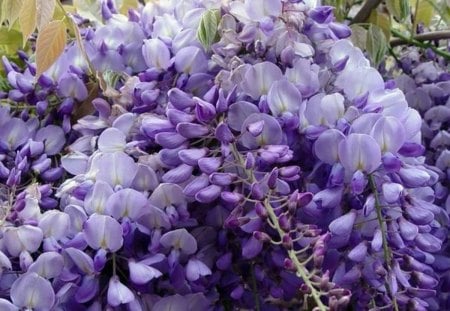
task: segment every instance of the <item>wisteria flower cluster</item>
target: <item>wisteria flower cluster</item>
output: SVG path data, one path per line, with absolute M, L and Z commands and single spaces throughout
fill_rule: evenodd
M 444 168 L 425 161 L 421 129 L 422 117 L 393 81 L 384 82 L 380 73 L 370 65 L 363 53 L 349 42 L 350 28 L 334 21 L 332 6 L 312 7 L 301 1 L 264 0 L 226 1 L 175 1 L 151 2 L 125 16 L 118 14 L 113 1 L 102 1 L 103 26 L 83 28 L 82 35 L 89 64 L 75 42 L 69 45 L 56 64 L 35 81 L 35 64 L 24 54 L 25 69 L 3 59 L 10 86 L 1 94 L 6 104 L 0 111 L 0 158 L 1 200 L 4 210 L 0 251 L 1 310 L 345 310 L 351 304 L 359 310 L 427 310 L 436 305 L 438 282 L 448 260 L 442 255 L 449 219 L 447 209 L 440 206 L 445 186 L 439 182 Z M 90 68 L 117 77 L 105 90 L 92 94 Z M 206 46 L 197 34 L 212 13 L 217 19 L 214 41 Z M 87 103 L 93 110 L 74 120 L 73 115 Z

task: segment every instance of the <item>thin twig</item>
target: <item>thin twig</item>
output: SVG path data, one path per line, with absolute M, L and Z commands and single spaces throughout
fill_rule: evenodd
M 441 40 L 450 39 L 450 30 L 444 30 L 442 31 L 433 31 L 417 35 L 412 38 L 414 40 L 422 42 L 425 41 L 430 41 Z M 391 47 L 393 47 L 406 44 L 410 44 L 409 40 L 405 40 L 401 38 L 396 37 L 398 38 L 393 38 L 390 42 Z
M 364 22 L 368 19 L 370 15 L 372 10 L 378 7 L 378 5 L 383 1 L 379 0 L 366 0 L 358 12 L 354 17 L 351 22 L 351 24 L 360 23 Z
M 429 48 L 435 52 L 436 54 L 441 56 L 447 59 L 450 59 L 450 53 L 439 49 L 435 46 L 434 45 L 425 43 L 414 38 L 409 38 L 401 33 L 401 32 L 394 29 L 391 29 L 391 33 L 396 37 L 400 39 L 406 43 L 404 44 L 417 46 L 425 49 Z

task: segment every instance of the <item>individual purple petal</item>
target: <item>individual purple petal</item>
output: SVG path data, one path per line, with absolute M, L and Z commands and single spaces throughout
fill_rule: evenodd
M 96 169 L 98 169 L 98 172 L 96 176 L 96 180 L 100 180 L 106 182 L 113 187 L 117 185 L 121 185 L 123 187 L 130 187 L 131 184 L 134 178 L 137 173 L 137 165 L 131 157 L 126 154 L 122 152 L 116 152 L 110 153 L 102 154 L 96 163 Z
M 267 61 L 265 62 L 259 63 L 249 67 L 245 74 L 245 78 L 241 86 L 243 90 L 243 92 L 252 97 L 252 99 L 257 100 L 262 95 L 266 95 L 270 89 L 274 82 L 282 79 L 283 75 L 279 67 L 272 63 Z
M 197 194 L 196 193 L 208 186 L 210 184 L 208 176 L 205 174 L 203 174 L 197 177 L 196 177 L 186 185 L 183 191 L 184 194 L 188 196 L 193 197 Z
M 126 143 L 126 137 L 124 133 L 118 129 L 114 128 L 108 128 L 101 133 L 98 139 L 98 149 L 102 152 L 110 152 L 123 151 L 125 147 Z
M 60 78 L 58 82 L 58 94 L 63 97 L 69 97 L 77 99 L 79 101 L 85 100 L 88 96 L 88 91 L 83 81 L 76 75 L 68 72 L 63 74 Z
M 382 153 L 389 152 L 395 154 L 405 142 L 405 130 L 401 122 L 397 118 L 388 116 L 379 118 L 374 124 L 370 134 L 378 143 L 381 149 Z
M 26 251 L 32 253 L 36 252 L 40 246 L 43 239 L 43 233 L 40 228 L 29 225 L 23 225 L 19 227 L 7 227 L 4 233 L 3 240 L 4 245 L 9 254 L 13 256 L 18 256 L 22 251 Z
M 186 268 L 186 276 L 187 280 L 191 281 L 195 281 L 199 279 L 200 277 L 213 274 L 209 268 L 206 264 L 199 260 L 195 258 L 191 258 L 188 262 Z
M 206 56 L 200 48 L 192 46 L 188 46 L 190 47 L 185 47 L 179 50 L 175 56 L 174 61 L 176 70 L 180 73 L 193 74 L 207 71 L 207 62 Z
M 71 247 L 64 249 L 64 254 L 67 255 L 70 259 L 78 268 L 81 271 L 86 275 L 90 275 L 94 273 L 94 264 L 92 258 L 81 250 Z
M 383 183 L 382 188 L 382 193 L 384 198 L 387 203 L 394 203 L 398 201 L 404 189 L 404 188 L 401 184 L 395 183 Z
M 373 238 L 371 242 L 371 247 L 373 251 L 377 252 L 381 250 L 382 248 L 382 233 L 380 229 L 378 227 L 375 232 Z
M 349 259 L 355 262 L 360 262 L 364 261 L 367 255 L 367 244 L 364 240 L 363 242 L 361 242 L 352 249 L 347 255 Z
M 425 185 L 430 179 L 430 175 L 425 171 L 418 168 L 412 167 L 401 167 L 398 173 L 402 180 L 405 184 L 406 185 L 410 187 L 419 187 Z
M 400 217 L 398 221 L 399 229 L 400 229 L 400 233 L 404 240 L 411 241 L 415 239 L 419 232 L 419 230 L 418 226 L 410 222 L 403 217 Z
M 161 245 L 167 248 L 173 248 L 182 252 L 187 255 L 191 255 L 197 251 L 197 242 L 194 237 L 183 228 L 177 229 L 166 233 L 161 237 L 160 241 Z
M 319 68 L 316 64 L 311 64 L 311 60 L 305 59 L 300 58 L 295 60 L 292 68 L 286 68 L 286 75 L 287 79 L 295 85 L 299 90 L 303 96 L 303 98 L 307 98 L 313 95 L 319 91 L 320 85 L 318 74 Z
M 421 207 L 414 205 L 408 205 L 405 209 L 406 213 L 413 222 L 418 225 L 424 225 L 428 224 L 434 219 L 434 215 L 432 212 L 425 209 Z
M 172 183 L 176 184 L 184 182 L 189 179 L 192 175 L 193 170 L 193 166 L 186 164 L 180 164 L 180 165 L 166 172 L 162 177 L 162 181 L 166 183 Z
M 334 129 L 328 129 L 320 135 L 314 144 L 314 151 L 317 157 L 322 161 L 326 163 L 331 165 L 339 161 L 338 148 L 340 142 L 345 139 L 345 135 L 341 131 Z
M 181 135 L 187 138 L 195 138 L 203 136 L 208 134 L 209 133 L 209 129 L 207 126 L 194 123 L 182 122 L 183 123 L 179 123 L 176 127 L 177 132 Z
M 253 258 L 259 254 L 262 250 L 263 246 L 263 242 L 262 242 L 258 240 L 254 237 L 252 236 L 247 240 L 243 242 L 242 249 L 242 256 L 247 259 L 249 259 Z
M 353 228 L 354 223 L 356 219 L 356 212 L 352 211 L 350 211 L 350 212 L 333 220 L 329 225 L 329 229 L 332 234 L 339 236 L 346 236 L 350 234 Z
M 70 228 L 70 224 L 71 220 L 69 215 L 63 212 L 56 210 L 49 210 L 42 214 L 39 220 L 38 225 L 41 229 L 43 233 L 46 238 L 51 237 L 56 238 L 54 239 L 59 240 L 66 236 L 69 232 Z
M 209 150 L 206 148 L 189 148 L 191 149 L 187 149 L 179 151 L 178 154 L 179 158 L 187 165 L 196 166 L 198 162 L 198 160 L 206 156 Z
M 440 251 L 442 246 L 442 241 L 433 235 L 429 233 L 419 233 L 416 237 L 414 241 L 416 242 L 418 247 L 425 252 L 434 253 Z
M 84 232 L 86 241 L 91 248 L 96 249 L 102 248 L 106 249 L 112 252 L 115 252 L 121 248 L 123 243 L 123 230 L 121 225 L 114 218 L 105 215 L 93 214 L 88 219 L 85 223 L 83 232 Z
M 138 168 L 137 173 L 132 183 L 132 188 L 133 188 L 139 191 L 146 191 L 153 190 L 158 186 L 159 182 L 158 178 L 155 172 L 152 168 L 147 165 L 142 164 L 138 162 Z
M 275 81 L 272 85 L 268 93 L 267 98 L 268 105 L 272 115 L 276 116 L 281 115 L 286 112 L 294 114 L 299 110 L 302 99 L 301 93 L 299 91 L 292 83 L 287 80 L 283 79 L 284 80 Z
M 146 65 L 150 67 L 154 67 L 158 69 L 166 70 L 170 65 L 170 51 L 166 45 L 161 40 L 157 38 L 149 39 L 144 41 L 144 45 L 142 47 L 142 54 L 144 58 Z
M 198 160 L 198 165 L 201 171 L 206 174 L 211 174 L 219 169 L 222 164 L 222 158 L 220 157 L 207 157 Z
M 116 307 L 120 305 L 129 303 L 135 299 L 133 292 L 126 286 L 121 282 L 117 276 L 110 277 L 107 294 L 107 300 L 109 305 Z
M 160 132 L 162 133 L 157 133 L 155 136 L 155 140 L 157 144 L 158 144 L 164 148 L 176 148 L 180 146 L 188 140 L 183 136 L 177 133 L 173 132 Z
M 110 215 L 116 219 L 120 219 L 124 217 L 128 217 L 132 220 L 135 220 L 144 214 L 145 210 L 148 205 L 147 197 L 143 194 L 133 189 L 122 189 L 110 195 L 107 200 L 105 206 L 105 214 Z
M 6 299 L 0 298 L 0 309 L 4 311 L 19 311 L 19 308 Z
M 243 101 L 238 101 L 238 102 L 231 104 L 228 110 L 228 118 L 227 123 L 231 129 L 237 131 L 241 131 L 242 125 L 247 117 L 254 113 L 259 113 L 259 110 L 257 106 L 249 102 Z
M 194 99 L 191 99 L 193 98 L 183 91 L 177 88 L 173 88 L 168 91 L 168 95 L 169 103 L 170 103 L 176 108 L 180 110 L 187 109 L 185 108 L 195 107 L 196 103 Z
M 277 120 L 273 117 L 269 115 L 261 113 L 255 113 L 247 117 L 241 127 L 242 136 L 240 140 L 241 144 L 245 147 L 249 149 L 254 149 L 261 146 L 268 145 L 277 145 L 281 143 L 283 138 L 283 134 L 280 126 Z M 248 126 L 259 121 L 264 121 L 264 126 L 261 134 L 255 137 L 247 130 Z
M 0 147 L 4 146 L 5 147 L 10 150 L 14 150 L 25 143 L 29 137 L 29 131 L 24 121 L 20 119 L 16 118 L 12 118 L 0 126 Z
M 168 120 L 160 116 L 151 114 L 153 115 L 148 115 L 144 117 L 141 123 L 141 131 L 151 138 L 154 138 L 157 133 L 162 132 L 169 131 L 173 129 L 174 125 Z
M 366 93 L 384 89 L 384 82 L 381 76 L 377 70 L 373 68 L 369 67 L 358 67 L 351 70 L 346 70 L 338 76 L 336 80 L 335 85 L 343 90 L 345 95 L 351 100 L 355 100 L 359 97 L 364 96 Z
M 205 203 L 210 203 L 212 202 L 219 197 L 222 190 L 222 187 L 215 185 L 209 185 L 195 194 L 195 198 L 198 202 Z
M 35 272 L 40 276 L 46 279 L 50 279 L 59 276 L 62 271 L 64 267 L 64 262 L 63 258 L 59 253 L 53 252 L 45 252 L 38 257 L 34 263 L 32 263 L 28 269 L 28 272 Z
M 68 173 L 74 175 L 83 174 L 87 171 L 89 157 L 85 154 L 80 152 L 72 152 L 65 155 L 61 158 L 61 165 Z
M 95 297 L 98 295 L 99 289 L 99 282 L 98 278 L 94 275 L 87 275 L 82 278 L 82 281 L 76 292 L 74 297 L 76 302 L 81 303 L 85 303 L 90 301 Z
M 194 100 L 196 100 L 195 114 L 198 121 L 205 123 L 209 122 L 215 118 L 216 116 L 216 110 L 214 105 L 199 98 L 195 97 Z
M 160 271 L 144 263 L 140 262 L 135 262 L 131 259 L 128 263 L 129 270 L 130 274 L 130 278 L 133 283 L 138 284 L 145 284 L 156 278 L 158 278 L 163 275 Z
M 35 136 L 35 141 L 44 142 L 45 150 L 46 155 L 54 155 L 60 152 L 65 144 L 66 141 L 64 132 L 61 127 L 53 125 L 49 125 L 40 129 L 39 129 Z
M 84 207 L 86 211 L 89 215 L 94 213 L 103 214 L 106 207 L 106 203 L 108 199 L 114 192 L 111 186 L 107 183 L 103 181 L 97 181 L 89 191 L 86 196 L 84 203 Z
M 158 302 L 153 305 L 153 309 L 156 311 L 162 311 L 179 310 L 183 310 L 187 307 L 186 302 L 186 301 L 183 296 L 177 294 L 175 295 L 162 297 Z
M 339 157 L 340 161 L 346 170 L 353 172 L 359 170 L 370 173 L 377 169 L 381 163 L 381 155 L 380 148 L 376 141 L 371 136 L 364 134 L 356 134 L 352 133 L 344 140 L 339 143 Z
M 50 282 L 33 272 L 29 272 L 20 276 L 12 285 L 10 294 L 12 302 L 19 307 L 43 311 L 46 310 L 50 310 L 53 306 L 55 302 L 55 294 Z

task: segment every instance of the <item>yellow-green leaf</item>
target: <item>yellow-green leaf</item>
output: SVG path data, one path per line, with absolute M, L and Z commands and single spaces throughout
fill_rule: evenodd
M 126 15 L 128 14 L 128 10 L 131 9 L 136 9 L 138 6 L 138 0 L 123 0 L 122 4 L 120 8 L 120 13 Z
M 4 27 L 0 27 L 0 43 L 3 45 L 11 45 L 17 48 L 21 47 L 22 40 L 22 36 L 21 32 L 18 31 L 13 29 L 9 31 L 8 27 L 2 26 Z
M 50 67 L 58 58 L 64 50 L 66 42 L 66 27 L 63 21 L 57 20 L 49 23 L 39 32 L 36 44 L 36 60 L 37 70 L 36 77 L 38 77 Z
M 55 0 L 36 0 L 36 22 L 38 30 L 40 30 L 51 21 L 55 10 L 55 4 L 56 6 Z
M 410 14 L 409 5 L 409 1 L 407 0 L 386 0 L 386 5 L 390 13 L 400 22 L 404 21 L 409 15 Z
M 429 26 L 433 17 L 434 13 L 434 8 L 432 3 L 430 3 L 434 0 L 410 0 L 411 6 L 414 10 L 414 20 L 416 25 L 422 22 L 425 26 Z M 415 9 L 415 7 L 416 9 L 416 1 L 418 1 L 417 9 L 417 13 Z
M 354 24 L 350 26 L 352 33 L 350 39 L 354 45 L 358 47 L 363 50 L 366 50 L 367 31 L 365 28 L 357 24 Z
M 217 32 L 218 26 L 220 22 L 220 15 L 219 10 L 211 9 L 204 12 L 201 18 L 198 28 L 197 33 L 197 37 L 202 45 L 207 50 L 210 48 L 211 44 L 215 42 L 217 36 Z
M 89 20 L 94 22 L 101 23 L 102 21 L 101 8 L 100 1 L 94 0 L 73 0 L 72 2 L 74 7 L 76 8 L 78 14 L 83 17 Z
M 368 22 L 377 26 L 382 29 L 383 33 L 388 40 L 390 38 L 391 24 L 391 19 L 389 14 L 375 10 L 372 10 L 372 11 L 368 19 Z
M 36 0 L 25 0 L 22 8 L 19 15 L 20 28 L 22 33 L 23 33 L 23 45 L 24 47 L 30 35 L 34 32 L 36 25 Z
M 370 25 L 367 31 L 366 48 L 369 54 L 374 66 L 378 66 L 384 58 L 387 51 L 387 41 L 382 29 L 375 25 Z
M 21 10 L 23 2 L 23 0 L 3 0 L 2 5 L 2 14 L 0 20 L 0 22 L 7 21 L 8 21 L 10 27 L 12 26 L 19 16 L 19 14 Z

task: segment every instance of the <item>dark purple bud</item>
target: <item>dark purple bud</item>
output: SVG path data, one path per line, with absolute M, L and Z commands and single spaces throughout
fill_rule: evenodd
M 269 216 L 268 215 L 267 211 L 263 205 L 262 203 L 258 202 L 256 203 L 255 204 L 255 209 L 256 213 L 260 218 L 265 219 Z
M 290 271 L 295 271 L 297 270 L 294 264 L 291 259 L 287 258 L 285 258 L 283 264 L 284 268 Z
M 208 176 L 205 174 L 203 174 L 197 177 L 196 177 L 186 185 L 183 191 L 184 194 L 188 196 L 194 197 L 199 191 L 205 188 L 210 184 Z
M 243 195 L 237 192 L 222 191 L 220 195 L 222 200 L 234 206 L 238 204 L 244 199 Z
M 194 115 L 175 109 L 172 109 L 170 108 L 166 110 L 166 113 L 167 117 L 172 124 L 175 125 L 182 122 L 191 122 L 195 120 L 195 119 Z
M 245 291 L 242 285 L 238 285 L 230 294 L 230 297 L 234 299 L 235 300 L 240 300 L 243 295 Z
M 353 193 L 358 195 L 361 194 L 364 190 L 367 183 L 367 181 L 363 173 L 359 170 L 358 170 L 353 174 L 351 182 L 352 191 Z
M 209 122 L 215 118 L 216 116 L 216 110 L 214 106 L 210 103 L 202 100 L 198 98 L 194 98 L 196 101 L 195 113 L 198 121 L 205 123 Z
M 8 177 L 10 173 L 10 170 L 6 167 L 4 166 L 3 162 L 0 161 L 0 178 L 2 178 L 3 179 Z
M 191 175 L 192 177 L 193 167 L 190 165 L 184 164 L 180 164 L 175 168 L 168 171 L 162 176 L 162 180 L 167 183 L 181 183 L 185 181 L 190 178 Z
M 258 200 L 263 200 L 265 196 L 265 194 L 260 184 L 256 182 L 251 185 L 251 194 L 253 199 Z
M 16 79 L 17 85 L 20 91 L 26 94 L 27 93 L 31 92 L 34 90 L 34 86 L 31 80 L 23 75 L 19 74 Z
M 58 111 L 59 114 L 62 115 L 67 114 L 71 114 L 73 110 L 74 104 L 74 100 L 71 98 L 65 98 L 59 106 Z
M 209 130 L 207 126 L 202 125 L 194 123 L 182 122 L 183 123 L 179 123 L 176 127 L 177 132 L 181 135 L 187 138 L 195 138 L 204 136 L 208 134 Z
M 205 157 L 209 151 L 208 148 L 193 148 L 189 149 L 181 150 L 177 153 L 182 162 L 189 165 L 194 166 L 198 165 L 198 160 Z
M 203 203 L 211 203 L 221 195 L 222 188 L 219 186 L 215 185 L 211 185 L 201 190 L 195 195 L 195 199 L 200 202 Z
M 382 160 L 383 165 L 385 169 L 389 172 L 397 172 L 400 170 L 402 161 L 396 156 L 391 153 L 387 153 L 383 155 Z
M 231 265 L 232 261 L 232 257 L 233 257 L 231 252 L 228 252 L 218 258 L 216 262 L 216 266 L 221 270 L 224 271 L 228 270 Z
M 180 110 L 183 110 L 187 108 L 194 107 L 197 103 L 186 93 L 177 88 L 172 88 L 168 93 L 169 102 L 176 108 Z
M 423 155 L 424 151 L 425 153 L 425 148 L 423 145 L 411 142 L 405 142 L 398 152 L 402 155 L 408 157 L 417 157 Z
M 348 254 L 348 258 L 356 262 L 363 262 L 367 255 L 367 245 L 365 241 L 364 241 L 362 242 L 361 242 L 352 249 Z
M 227 186 L 231 184 L 237 177 L 236 174 L 230 173 L 214 173 L 209 176 L 209 181 L 213 184 L 220 186 Z
M 275 189 L 277 185 L 278 177 L 278 169 L 276 168 L 274 168 L 268 176 L 267 180 L 267 184 L 270 189 Z
M 284 214 L 283 214 L 278 217 L 279 224 L 281 229 L 286 232 L 289 232 L 291 228 L 291 219 L 287 216 Z
M 47 210 L 56 208 L 58 206 L 59 202 L 53 198 L 49 197 L 43 197 L 39 202 L 40 205 L 42 209 Z
M 222 158 L 218 157 L 210 157 L 206 158 L 203 158 L 198 160 L 198 165 L 201 171 L 206 174 L 211 174 L 215 172 L 219 169 L 222 164 Z
M 225 143 L 229 143 L 233 142 L 235 138 L 231 131 L 226 123 L 222 122 L 220 122 L 216 129 L 215 134 L 215 136 L 220 142 Z
M 310 10 L 308 14 L 310 18 L 311 18 L 318 23 L 322 24 L 323 23 L 328 23 L 332 21 L 334 17 L 333 14 L 333 9 L 335 9 L 331 6 L 319 6 Z
M 102 271 L 106 263 L 107 259 L 107 254 L 106 250 L 102 248 L 98 250 L 94 257 L 94 268 L 96 272 L 98 272 Z
M 284 234 L 282 238 L 282 243 L 284 247 L 284 248 L 288 249 L 292 249 L 293 247 L 293 243 L 292 238 L 288 235 L 290 234 Z
M 261 231 L 254 231 L 253 233 L 253 237 L 259 241 L 264 242 L 268 242 L 272 241 L 271 237 L 266 233 Z
M 24 100 L 25 99 L 25 95 L 20 91 L 16 89 L 12 89 L 14 90 L 10 90 L 8 95 L 9 99 L 13 101 L 20 102 Z
M 255 158 L 253 154 L 254 153 L 249 152 L 246 154 L 245 161 L 245 167 L 246 169 L 250 169 L 254 167 L 255 163 Z
M 247 259 L 250 259 L 255 257 L 261 252 L 264 244 L 253 236 L 243 243 L 242 248 L 242 256 Z
M 48 182 L 53 182 L 57 180 L 62 177 L 64 173 L 64 169 L 60 167 L 55 167 L 57 168 L 51 168 L 42 173 L 41 176 L 42 179 Z
M 346 38 L 350 36 L 352 32 L 351 31 L 350 27 L 347 26 L 347 25 L 340 23 L 331 22 L 328 26 L 336 36 L 337 37 L 340 39 Z
M 415 270 L 412 274 L 412 276 L 418 285 L 419 286 L 426 289 L 431 289 L 435 288 L 438 284 L 438 280 L 424 273 L 416 271 Z

